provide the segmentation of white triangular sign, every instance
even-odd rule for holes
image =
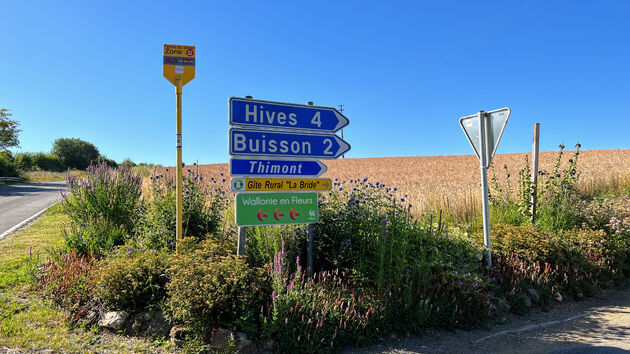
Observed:
[[[481,145],[481,138],[480,119],[479,114],[464,117],[460,119],[460,124],[478,158],[482,159],[480,153],[485,153],[486,157],[486,167],[489,166],[496,151],[500,140],[504,131],[511,112],[510,108],[503,108],[492,111],[484,112],[487,127],[486,128],[487,149]]]

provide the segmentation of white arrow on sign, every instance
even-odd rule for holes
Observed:
[[[479,113],[461,118],[460,119],[460,124],[478,158],[482,160],[481,153],[485,153],[485,167],[488,168],[497,149],[500,140],[504,131],[511,112],[510,108],[503,108],[487,112],[479,112],[485,116],[481,117]],[[481,121],[485,122],[485,136],[486,146],[481,146],[480,133]]]

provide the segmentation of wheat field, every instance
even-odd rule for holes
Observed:
[[[415,214],[421,214],[431,210],[441,209],[451,214],[464,213],[477,213],[480,203],[480,175],[478,159],[473,155],[455,155],[449,156],[384,157],[380,158],[349,158],[323,161],[328,167],[328,172],[322,176],[344,180],[361,178],[367,176],[369,181],[383,183],[389,187],[396,186],[402,198],[406,195],[412,205]],[[582,150],[579,155],[578,170],[581,174],[579,182],[580,188],[587,193],[611,186],[630,184],[630,148],[616,150]],[[497,154],[493,161],[497,177],[501,181],[505,180],[504,166],[509,171],[513,185],[517,182],[518,171],[525,166],[525,152],[511,154]],[[199,165],[199,171],[208,179],[213,177],[220,182],[225,177],[225,188],[229,179],[228,164]],[[540,153],[539,171],[552,171],[559,151],[546,151]],[[562,169],[568,164],[568,160],[573,157],[574,151],[565,150],[562,159]],[[198,167],[188,166],[185,169]]]

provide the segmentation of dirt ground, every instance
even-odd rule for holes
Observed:
[[[510,315],[479,329],[468,331],[457,330],[453,331],[432,330],[418,336],[401,335],[387,343],[360,350],[350,349],[343,353],[447,353],[451,354],[460,353],[630,353],[630,289],[611,291],[604,291],[597,296],[580,301],[566,301],[547,312],[536,310],[524,316]]]

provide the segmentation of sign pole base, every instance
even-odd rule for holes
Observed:
[[[309,276],[313,276],[312,275],[314,271],[313,258],[313,251],[314,229],[314,224],[308,224],[308,238],[307,259],[307,265]]]
[[[237,251],[237,255],[242,256],[246,255],[245,254],[245,249],[246,233],[247,227],[238,227],[238,240]]]

